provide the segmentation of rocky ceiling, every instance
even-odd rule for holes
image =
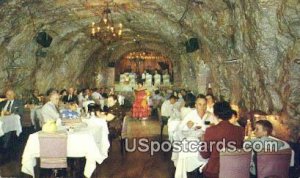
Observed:
[[[289,124],[294,139],[299,137],[300,117],[300,5],[299,0],[156,0],[116,0],[111,3],[115,20],[124,24],[125,30],[123,39],[106,47],[96,40],[90,40],[88,28],[92,21],[97,21],[106,1],[100,0],[0,0],[0,60],[1,64],[0,79],[2,91],[9,87],[15,88],[19,93],[34,88],[44,91],[50,87],[62,88],[72,85],[81,86],[80,81],[84,80],[95,73],[101,72],[108,62],[116,59],[123,54],[136,48],[133,40],[139,33],[143,42],[148,48],[166,53],[174,62],[177,67],[175,77],[177,86],[184,87],[197,91],[203,91],[203,76],[209,75],[205,81],[211,82],[215,94],[229,100],[249,110],[259,109],[268,113],[283,113],[287,119],[283,121]],[[53,38],[50,48],[42,48],[35,40],[36,34],[42,31],[49,33]],[[193,53],[186,53],[184,45],[185,41],[192,37],[198,37],[200,44],[200,49]],[[93,85],[90,80],[86,85]]]

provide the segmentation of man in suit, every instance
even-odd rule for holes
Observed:
[[[15,95],[14,91],[10,89],[6,91],[6,96],[7,100],[3,101],[0,103],[0,107],[1,113],[3,113],[4,115],[17,114],[21,116],[19,117],[22,117],[24,110],[24,106],[22,102],[22,101],[15,99]]]
[[[68,95],[64,96],[62,100],[64,103],[78,103],[78,99],[76,95],[74,93],[74,87],[73,89],[72,87],[68,89]]]
[[[0,105],[1,115],[7,115],[16,114],[22,117],[24,109],[24,105],[23,105],[22,101],[15,99],[15,94],[13,90],[9,89],[10,90],[7,90],[5,95],[7,100],[1,102]],[[9,132],[5,134],[2,139],[3,139],[3,148],[6,150],[4,151],[8,151],[8,146],[10,141],[9,141],[12,134],[12,132]],[[7,153],[6,155],[8,155]]]
[[[49,97],[49,101],[43,106],[41,112],[43,120],[44,124],[45,123],[49,120],[55,120],[55,121],[60,118],[60,114],[58,108],[59,98],[59,94],[55,92],[51,93],[50,93]]]
[[[118,97],[115,95],[110,95],[108,98],[108,113],[112,115],[113,116],[112,119],[106,119],[108,122],[109,133],[110,139],[112,139],[120,137],[121,135],[123,120],[126,114],[124,109],[119,105],[118,101]],[[108,116],[107,118],[109,118]]]
[[[228,141],[234,143],[236,148],[242,148],[243,144],[244,134],[244,129],[240,127],[234,125],[229,122],[229,120],[232,116],[232,110],[228,102],[216,102],[213,107],[215,116],[221,121],[216,125],[207,128],[204,135],[204,142],[207,146],[207,150],[200,151],[201,156],[206,159],[209,158],[207,165],[203,169],[204,174],[206,178],[219,178],[220,157],[219,153],[220,149],[229,147]],[[225,140],[225,144],[217,144],[220,143],[224,143],[223,140]],[[230,142],[230,148],[232,148],[232,144]]]

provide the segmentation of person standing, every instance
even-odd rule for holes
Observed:
[[[138,87],[135,91],[135,98],[132,109],[132,114],[133,118],[142,119],[140,120],[145,120],[149,117],[150,113],[150,108],[148,105],[147,99],[148,97],[148,91],[143,87],[143,83],[142,82],[138,82]]]

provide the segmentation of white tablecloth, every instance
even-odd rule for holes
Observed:
[[[174,139],[174,135],[176,131],[177,129],[178,131],[178,126],[181,122],[181,121],[180,119],[176,119],[170,118],[168,121],[168,134],[170,142],[172,142]]]
[[[12,115],[4,116],[0,117],[0,137],[7,133],[11,131],[16,131],[16,135],[19,136],[22,131],[22,128],[20,119],[21,119],[19,115],[13,114]]]
[[[87,123],[88,127],[84,128],[76,129],[72,133],[68,132],[67,147],[67,157],[86,157],[86,162],[84,170],[84,175],[87,177],[91,177],[92,174],[96,167],[96,163],[101,164],[108,156],[108,151],[110,144],[109,145],[107,123],[100,119],[91,119],[83,121]],[[30,135],[26,144],[22,158],[22,172],[34,176],[34,167],[36,164],[36,158],[40,156],[38,133],[35,133]]]
[[[187,172],[191,172],[195,170],[195,169],[199,167],[202,172],[202,168],[207,164],[208,160],[201,157],[199,151],[194,151],[196,150],[190,151],[184,151],[183,147],[184,148],[188,148],[188,142],[199,142],[198,134],[199,135],[203,134],[203,133],[195,131],[193,131],[182,133],[182,131],[175,131],[173,137],[174,137],[174,141],[182,141],[184,138],[186,142],[182,142],[180,143],[185,143],[185,146],[182,145],[182,149],[181,150],[177,152],[173,149],[171,160],[173,161],[176,168],[175,174],[175,178],[186,178],[187,176]]]

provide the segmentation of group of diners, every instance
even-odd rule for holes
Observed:
[[[209,149],[201,150],[195,154],[189,154],[181,152],[173,152],[172,159],[176,168],[175,177],[183,177],[186,172],[188,177],[196,177],[215,178],[219,177],[220,161],[220,150],[216,144],[212,145],[211,142],[220,142],[225,139],[226,143],[231,141],[235,143],[235,148],[242,148],[245,140],[245,129],[239,121],[239,110],[237,106],[225,101],[215,101],[214,96],[210,93],[206,95],[200,94],[196,96],[193,92],[182,89],[176,92],[169,90],[157,90],[149,95],[147,104],[152,110],[152,114],[160,113],[162,124],[168,125],[168,133],[170,141],[197,140],[203,144],[209,145]],[[107,120],[109,131],[109,135],[111,139],[120,137],[122,133],[122,126],[126,111],[126,109],[120,105],[119,99],[113,88],[109,90],[104,88],[96,89],[85,89],[78,92],[72,86],[67,90],[63,90],[59,91],[52,88],[47,91],[45,96],[41,97],[36,89],[33,91],[31,96],[24,101],[16,99],[14,91],[10,89],[6,91],[5,96],[6,99],[0,103],[1,116],[18,115],[22,118],[24,111],[24,107],[28,107],[34,111],[38,105],[41,117],[40,124],[42,128],[45,123],[52,121],[56,121],[62,118],[64,114],[67,115],[94,114],[92,116]],[[260,120],[253,124],[255,128],[254,132],[255,138],[250,140],[250,142],[260,142],[273,141],[278,145],[278,149],[282,149],[289,148],[289,145],[284,141],[277,138],[272,135],[273,125],[267,120]],[[256,173],[255,165],[255,160],[252,160],[250,170],[251,174],[254,178]],[[8,145],[7,134],[3,137],[5,149]]]
[[[1,116],[9,117],[18,116],[22,120],[24,116],[24,112],[26,109],[30,110],[31,121],[37,131],[41,130],[47,122],[56,122],[57,120],[66,119],[78,118],[82,116],[90,115],[91,112],[95,113],[95,116],[106,120],[108,124],[111,138],[114,138],[119,136],[121,132],[121,125],[126,111],[119,103],[118,98],[113,89],[104,88],[96,89],[84,89],[79,92],[71,86],[68,90],[64,89],[60,91],[53,88],[48,89],[44,95],[39,94],[38,90],[33,90],[30,95],[21,99],[17,99],[15,92],[11,89],[8,89],[5,93],[5,95],[0,103]],[[7,132],[1,138],[3,143],[1,146],[4,151],[9,151],[9,145],[12,132]]]
[[[256,143],[268,143],[272,142],[277,147],[270,151],[286,149],[290,148],[289,144],[285,141],[279,139],[272,135],[273,131],[273,127],[271,122],[267,120],[258,120],[251,124],[250,127],[254,126],[252,134],[245,133],[246,126],[239,120],[239,109],[237,106],[226,101],[215,101],[214,96],[210,93],[206,95],[200,94],[196,96],[191,92],[186,93],[183,89],[178,98],[178,94],[171,94],[168,99],[162,102],[161,106],[155,106],[161,110],[161,113],[162,124],[168,124],[168,134],[170,142],[178,144],[178,141],[193,141],[197,140],[199,143],[199,149],[195,154],[182,151],[175,151],[173,147],[172,160],[176,168],[175,175],[176,178],[191,177],[219,178],[220,160],[220,151],[229,147],[228,142],[234,143],[234,150],[243,149],[246,145],[248,149],[253,150],[252,146]],[[249,172],[251,177],[256,177],[256,161],[252,159]],[[294,164],[293,156],[294,152],[292,151],[290,166]],[[222,143],[223,140],[226,143],[220,147],[217,143]],[[244,142],[250,142],[251,144],[245,145]],[[268,144],[262,144],[263,147]],[[200,147],[206,145],[207,147]]]

